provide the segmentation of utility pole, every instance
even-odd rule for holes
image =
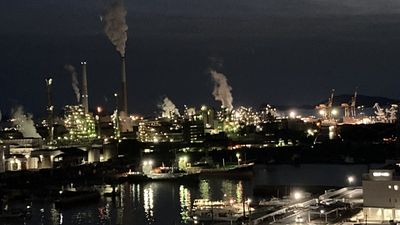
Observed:
[[[44,81],[46,81],[47,91],[47,110],[48,116],[47,120],[48,130],[48,143],[51,144],[53,143],[54,135],[54,120],[53,116],[54,112],[53,113],[54,107],[52,101],[52,87],[53,79],[51,78],[49,78]]]

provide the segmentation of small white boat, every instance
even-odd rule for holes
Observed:
[[[207,199],[196,199],[193,204],[191,215],[192,219],[196,222],[203,221],[230,221],[234,222],[238,220],[243,217],[243,203],[237,203],[233,201],[228,202],[220,201],[211,201]],[[248,214],[249,210],[253,211],[255,210],[251,208],[246,204],[244,205],[246,214]]]
[[[145,174],[150,180],[155,181],[160,181],[179,180],[194,181],[198,181],[200,173],[199,172],[187,173],[189,172],[179,171],[177,170],[172,167],[166,167],[162,166],[147,174]]]

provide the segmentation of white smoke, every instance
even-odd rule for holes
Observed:
[[[133,124],[134,126],[132,119],[123,111],[122,110],[119,114],[120,126],[120,131],[123,132],[129,132],[133,131]]]
[[[40,138],[42,137],[38,134],[34,125],[34,121],[32,119],[32,115],[28,113],[29,114],[25,114],[22,105],[18,107],[13,109],[12,112],[12,121],[13,123],[22,134],[24,138]]]
[[[232,101],[233,103],[233,98],[231,92],[232,88],[233,87],[229,86],[227,78],[221,73],[218,73],[218,72],[214,70],[210,70],[211,75],[214,81],[214,86],[213,95],[216,101],[221,101],[223,107],[224,107],[228,109],[232,109],[233,108]]]
[[[116,50],[120,53],[121,57],[125,57],[125,50],[127,38],[128,38],[127,33],[128,27],[126,23],[126,18],[127,12],[125,8],[122,0],[114,0],[112,4],[106,9],[104,14],[101,18],[104,24],[104,31],[112,43],[116,48]]]
[[[75,67],[69,64],[67,64],[63,67],[69,72],[70,72],[72,79],[72,87],[74,91],[76,98],[76,99],[79,104],[81,94],[80,96],[79,82],[77,76],[78,75],[75,69]]]
[[[178,108],[176,108],[175,104],[167,97],[166,96],[163,100],[162,104],[160,106],[163,111],[162,112],[162,117],[167,118],[171,118],[175,116],[180,116],[180,114]]]

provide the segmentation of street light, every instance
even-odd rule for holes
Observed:
[[[143,163],[142,168],[142,172],[147,175],[148,174],[150,174],[152,169],[153,169],[153,161],[151,160],[144,160]]]
[[[302,193],[297,191],[298,192],[294,192],[293,196],[295,200],[299,200],[303,198],[303,197]]]
[[[249,224],[251,224],[251,210],[250,206],[251,200],[249,197],[246,202],[247,202],[249,215]]]
[[[179,159],[178,165],[179,169],[186,169],[186,168],[188,164],[188,157],[186,156],[181,156]]]
[[[337,116],[338,114],[338,110],[336,109],[332,109],[331,113],[333,116]]]
[[[293,119],[296,117],[296,112],[295,111],[291,111],[289,114],[289,116],[292,120]]]
[[[349,176],[348,175],[347,180],[349,184],[349,185],[353,185],[352,184],[355,180],[354,176]]]
[[[98,135],[99,138],[101,138],[101,125],[100,118],[100,114],[103,110],[102,107],[98,106],[96,109],[97,113],[96,117],[95,117],[97,121]]]
[[[240,165],[241,158],[240,157],[240,153],[236,153],[236,154],[238,165]]]

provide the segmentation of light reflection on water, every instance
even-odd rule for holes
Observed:
[[[210,199],[210,193],[209,195],[210,190],[209,181],[207,180],[201,180],[200,183],[199,189],[201,194],[201,198],[204,199]]]
[[[179,190],[179,195],[181,212],[180,215],[181,213],[182,222],[184,223],[188,222],[188,221],[190,217],[191,203],[191,199],[190,190],[184,186],[182,185],[180,185]]]
[[[154,205],[154,195],[152,187],[152,184],[150,184],[150,185],[145,188],[144,187],[143,198],[143,202],[144,210],[146,215],[146,219],[149,225],[150,224],[154,221],[154,215],[153,211]]]
[[[218,200],[226,198],[240,200],[242,195],[243,190],[247,188],[249,194],[251,191],[251,183],[238,180],[222,180],[216,179],[212,180],[202,180],[197,184],[188,185],[186,184],[177,184],[166,182],[158,182],[142,184],[123,184],[118,186],[121,198],[102,197],[98,204],[78,205],[73,208],[62,210],[56,209],[52,202],[34,201],[32,205],[33,215],[32,219],[26,221],[27,225],[86,225],[108,225],[113,224],[128,225],[141,225],[190,224],[190,212],[194,199],[201,198],[208,198],[214,200]],[[11,222],[9,224],[21,224]]]

